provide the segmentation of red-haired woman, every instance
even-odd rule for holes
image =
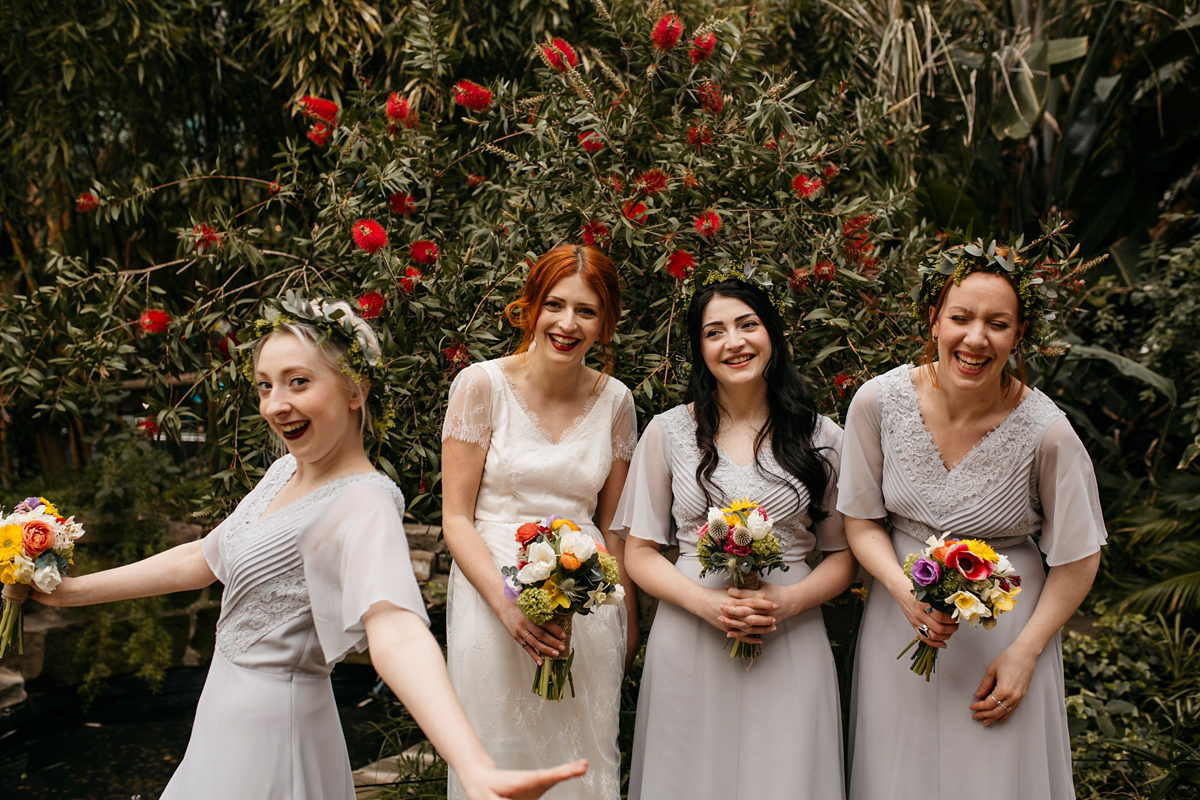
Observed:
[[[549,703],[531,691],[535,665],[563,648],[562,630],[552,622],[540,627],[524,617],[506,588],[499,568],[517,564],[516,529],[523,523],[556,515],[572,519],[621,561],[624,542],[608,531],[635,446],[636,418],[630,390],[609,375],[613,357],[608,346],[620,314],[620,289],[615,264],[595,248],[565,245],[547,252],[532,268],[519,297],[506,308],[507,320],[523,333],[516,354],[467,367],[451,387],[442,445],[443,531],[455,563],[449,585],[448,660],[452,682],[489,753],[502,767],[553,763],[560,752],[590,761],[586,777],[547,795],[553,798],[618,799],[620,754],[617,743],[619,694],[624,666],[637,644],[633,592],[627,585],[625,607],[609,606],[575,620],[572,634],[574,695]],[[597,343],[604,354],[603,372],[584,365],[585,356]],[[449,798],[463,797],[455,776],[451,774]]]

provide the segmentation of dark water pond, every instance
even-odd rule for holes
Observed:
[[[144,682],[132,677],[114,681],[84,714],[73,688],[50,691],[34,686],[30,688],[30,701],[0,717],[0,797],[24,800],[126,800],[139,795],[144,800],[156,800],[185,752],[194,712],[207,669],[183,668],[169,671],[160,692],[150,695]],[[376,681],[373,667],[340,663],[333,673],[334,688],[354,769],[378,759],[383,742],[375,725],[387,723],[387,704],[376,701],[363,705]]]

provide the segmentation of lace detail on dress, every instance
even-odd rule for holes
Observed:
[[[1063,414],[1048,398],[1036,389],[1027,394],[1003,420],[983,437],[953,469],[947,470],[921,414],[916,387],[911,376],[911,366],[905,365],[888,372],[878,379],[878,396],[883,427],[905,471],[937,516],[947,517],[956,510],[972,505],[1014,469],[1020,468],[1039,443],[1046,427]],[[1018,529],[996,533],[1005,536],[1033,533],[1040,525],[1032,518]]]
[[[270,632],[308,612],[310,605],[303,565],[299,565],[267,580],[244,593],[233,607],[226,609],[218,623],[216,641],[217,648],[226,659],[233,661]]]
[[[630,462],[636,449],[637,437],[635,433],[630,433],[627,437],[614,436],[612,441],[613,459],[626,462]]]
[[[603,393],[610,379],[606,375],[602,378],[600,387],[589,395],[581,412],[557,438],[553,437],[547,429],[543,427],[537,415],[527,405],[525,399],[517,390],[510,376],[498,361],[485,362],[485,366],[492,367],[500,376],[515,402],[537,431],[548,443],[558,444],[570,437],[590,414]]]
[[[762,504],[774,522],[773,532],[780,538],[781,552],[790,549],[799,536],[811,530],[812,522],[808,514],[809,496],[806,487],[793,479],[783,480],[785,472],[775,459],[768,439],[758,457],[759,467],[753,461],[742,467],[718,451],[718,463],[711,477],[712,503],[726,504],[745,497]],[[707,518],[702,489],[696,485],[693,474],[675,477],[673,483],[675,498],[672,509],[677,539],[694,543],[696,539],[694,532]],[[677,449],[684,463],[694,465],[700,463],[700,450],[696,442],[696,423],[687,405],[680,405],[656,417],[667,436],[671,447]]]

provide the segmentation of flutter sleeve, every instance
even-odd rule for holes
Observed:
[[[875,379],[864,384],[855,394],[847,414],[845,431],[841,441],[840,473],[837,484],[838,493],[837,508],[844,515],[860,519],[882,519],[887,515],[883,493],[883,452],[881,436],[881,414]]]
[[[491,425],[492,383],[489,375],[482,365],[474,364],[461,371],[452,383],[449,395],[448,407],[442,430],[442,440],[453,439],[478,445],[486,449],[490,446]]]
[[[844,516],[837,508],[839,494],[838,485],[840,470],[840,454],[843,437],[843,430],[829,418],[819,417],[820,430],[814,442],[829,461],[831,471],[822,505],[828,516],[814,525],[814,534],[817,541],[816,548],[823,551],[835,551],[847,549],[848,545],[844,531]]]
[[[1106,543],[1107,537],[1092,461],[1083,444],[1067,419],[1063,417],[1049,425],[1042,439],[1036,462],[1038,489],[1044,515],[1039,544],[1046,557],[1047,564],[1052,567],[1076,561],[1096,553]]]
[[[635,449],[625,485],[610,530],[623,537],[630,535],[669,546],[677,545],[671,511],[673,498],[668,438],[658,419],[653,419],[648,425]]]
[[[378,604],[388,604],[413,612],[428,623],[423,600],[413,572],[401,517],[403,501],[396,489],[389,490],[378,484],[356,484],[329,501],[301,539],[301,552],[316,632],[328,664],[338,663],[349,651],[362,651],[367,644],[363,615]]]
[[[637,441],[636,431],[637,427],[636,416],[636,411],[632,395],[628,389],[622,386],[622,396],[618,403],[613,419],[612,432],[612,450],[614,460],[630,462],[634,454]]]

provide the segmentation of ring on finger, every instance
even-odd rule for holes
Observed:
[[[917,630],[923,637],[927,638],[931,638],[931,634],[930,630],[927,625],[923,624],[918,626]]]
[[[925,612],[928,613],[932,613],[933,609],[931,605],[927,605],[925,608]]]
[[[993,693],[988,696],[995,701],[999,707],[1003,708],[1006,712],[1011,713],[1012,709],[1007,706],[996,698]]]

